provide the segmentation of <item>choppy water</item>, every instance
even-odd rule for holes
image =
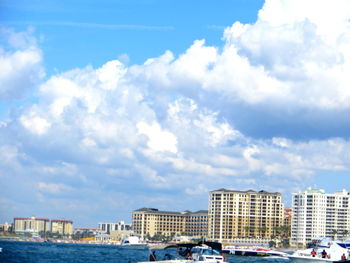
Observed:
[[[95,245],[73,244],[51,243],[19,242],[14,242],[0,241],[0,247],[4,249],[0,254],[0,262],[3,263],[135,263],[141,261],[147,261],[150,253],[148,250],[131,250],[121,249],[114,246],[106,245]],[[285,259],[273,259],[249,257],[230,256],[228,259],[230,263],[290,263],[290,261]],[[156,250],[157,259],[163,259],[166,253],[176,255],[176,249],[165,250]]]

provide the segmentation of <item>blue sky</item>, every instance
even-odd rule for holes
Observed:
[[[187,1],[132,0],[128,1],[121,0],[113,1],[109,0],[95,1],[23,1],[5,1],[1,2],[2,18],[4,24],[18,30],[26,30],[28,26],[33,26],[40,41],[40,47],[44,51],[45,61],[48,71],[56,69],[60,72],[89,64],[100,66],[109,60],[114,59],[123,54],[127,54],[132,64],[142,63],[149,58],[158,56],[167,50],[180,54],[190,46],[194,40],[206,38],[207,43],[222,44],[221,40],[223,29],[235,20],[250,23],[256,20],[258,10],[262,7],[263,1],[243,0],[197,1],[199,0]]]
[[[350,3],[345,0],[328,1],[276,0],[259,1],[247,0],[193,1],[150,0],[128,1],[5,1],[0,2],[0,180],[0,221],[10,221],[17,216],[33,216],[71,219],[78,226],[95,226],[102,221],[130,221],[131,211],[143,207],[154,207],[165,210],[192,210],[207,209],[208,191],[223,187],[240,190],[253,189],[282,192],[286,207],[290,205],[291,194],[311,186],[331,192],[350,188],[349,172],[350,94],[348,77],[350,69]]]

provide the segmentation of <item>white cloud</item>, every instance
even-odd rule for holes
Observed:
[[[193,195],[201,195],[206,194],[211,190],[209,189],[205,186],[201,184],[197,185],[195,185],[191,187],[187,187],[185,190],[186,194]]]
[[[176,153],[177,151],[177,141],[176,136],[170,132],[162,130],[162,129],[158,123],[153,122],[152,124],[148,124],[144,122],[140,122],[136,124],[136,125],[140,134],[144,134],[148,137],[148,141],[147,144],[149,148],[155,151],[168,151],[172,153]]]
[[[350,171],[348,114],[350,110],[350,90],[347,85],[350,68],[350,40],[348,2],[339,0],[332,2],[327,13],[328,1],[268,0],[259,14],[257,22],[249,25],[236,22],[224,31],[224,47],[206,46],[203,40],[195,41],[179,58],[169,51],[158,57],[148,59],[144,64],[127,66],[116,60],[109,61],[97,69],[90,66],[51,76],[37,87],[38,102],[19,109],[17,115],[0,124],[0,173],[4,182],[18,181],[21,188],[31,191],[34,182],[38,182],[35,189],[39,189],[42,201],[48,193],[59,195],[68,192],[73,195],[76,184],[89,197],[97,212],[100,196],[122,193],[124,199],[115,203],[112,196],[107,201],[114,207],[124,201],[137,206],[156,205],[164,208],[172,195],[184,197],[189,194],[194,203],[201,197],[206,200],[208,190],[222,187],[237,189],[251,188],[282,189],[287,193],[316,181],[320,173],[337,173]],[[12,41],[19,51],[1,52],[0,57],[4,62],[1,80],[12,81],[20,74],[21,82],[41,79],[41,51],[31,42],[14,35]],[[0,98],[13,98],[24,92],[19,86],[1,85]],[[62,209],[62,202],[55,200],[51,202]],[[330,136],[327,132],[335,130],[336,136]],[[340,8],[339,17],[332,13]],[[71,207],[78,207],[78,201]]]
[[[53,194],[59,194],[63,192],[70,191],[72,190],[72,188],[66,185],[62,184],[48,183],[42,182],[38,182],[37,186],[40,191]]]
[[[349,15],[350,6],[348,2],[342,0],[336,1],[330,5],[328,1],[305,1],[268,0],[259,14],[257,22],[251,25],[243,25],[237,22],[225,30],[226,50],[222,54],[223,58],[231,48],[231,56],[237,64],[230,63],[231,71],[241,70],[240,76],[251,76],[252,80],[245,79],[241,83],[237,82],[240,77],[235,77],[236,80],[231,81],[233,89],[240,99],[249,103],[258,103],[264,101],[273,102],[278,108],[280,100],[294,107],[337,108],[350,108],[350,97],[346,77],[349,73],[350,65],[349,49],[350,45],[349,36]],[[342,10],[339,14],[336,10]],[[224,76],[224,80],[229,78]]]
[[[20,121],[23,126],[27,129],[34,134],[38,135],[42,135],[46,133],[51,126],[51,124],[44,118],[38,115],[38,114],[33,107],[33,110],[31,111],[27,114],[20,117]]]
[[[41,50],[37,47],[34,38],[30,35],[32,34],[31,30],[21,33],[16,33],[10,30],[0,27],[0,32],[7,41],[4,45],[0,45],[0,100],[16,99],[20,99],[29,91],[43,78],[44,74],[42,67],[42,55]],[[4,47],[7,43],[12,49],[5,49]]]

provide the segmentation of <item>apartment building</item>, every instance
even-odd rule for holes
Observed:
[[[57,233],[63,235],[72,235],[73,233],[73,221],[69,220],[59,219],[54,219],[52,220],[51,221],[51,232],[53,233]]]
[[[313,238],[326,237],[336,238],[349,233],[350,225],[350,218],[349,193],[345,190],[331,194],[326,194],[324,190],[307,188],[307,190],[297,193],[293,193],[293,212],[292,225],[291,244],[295,246],[303,246],[312,241]]]
[[[34,217],[15,217],[14,220],[14,231],[17,232],[23,232],[38,233],[43,231],[44,232],[50,231],[50,226],[49,221],[51,220],[44,218],[37,218],[33,216]]]
[[[133,231],[138,234],[143,238],[147,235],[152,236],[159,234],[167,236],[173,236],[178,235],[185,234],[189,236],[194,236],[199,237],[206,236],[207,232],[207,222],[208,212],[204,210],[196,212],[185,211],[183,212],[159,211],[158,209],[150,208],[142,208],[137,210],[133,211],[132,220]]]
[[[276,234],[276,228],[283,225],[284,206],[282,202],[281,194],[262,191],[257,192],[252,190],[244,191],[239,191],[223,189],[220,189],[209,192],[209,199],[208,226],[208,239],[217,240],[221,242],[231,242],[232,240],[244,238],[267,239]]]

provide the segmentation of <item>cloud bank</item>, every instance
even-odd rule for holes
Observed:
[[[223,187],[242,190],[251,189],[283,192],[288,200],[290,193],[305,188],[316,181],[320,173],[338,174],[349,171],[349,129],[350,89],[348,83],[350,68],[350,6],[348,1],[331,1],[267,0],[254,24],[235,23],[224,30],[222,47],[207,46],[204,40],[196,40],[184,53],[177,57],[169,50],[159,57],[147,59],[144,64],[127,66],[117,60],[109,61],[99,68],[89,66],[50,76],[43,81],[43,63],[40,49],[30,33],[7,33],[7,43],[1,49],[0,100],[12,100],[33,92],[38,102],[22,107],[0,123],[0,178],[5,189],[0,198],[6,213],[12,216],[28,216],[32,213],[56,217],[70,217],[84,224],[106,219],[130,217],[131,210],[146,206],[169,210],[206,209],[208,191]],[[21,41],[11,40],[13,36],[20,36]]]

